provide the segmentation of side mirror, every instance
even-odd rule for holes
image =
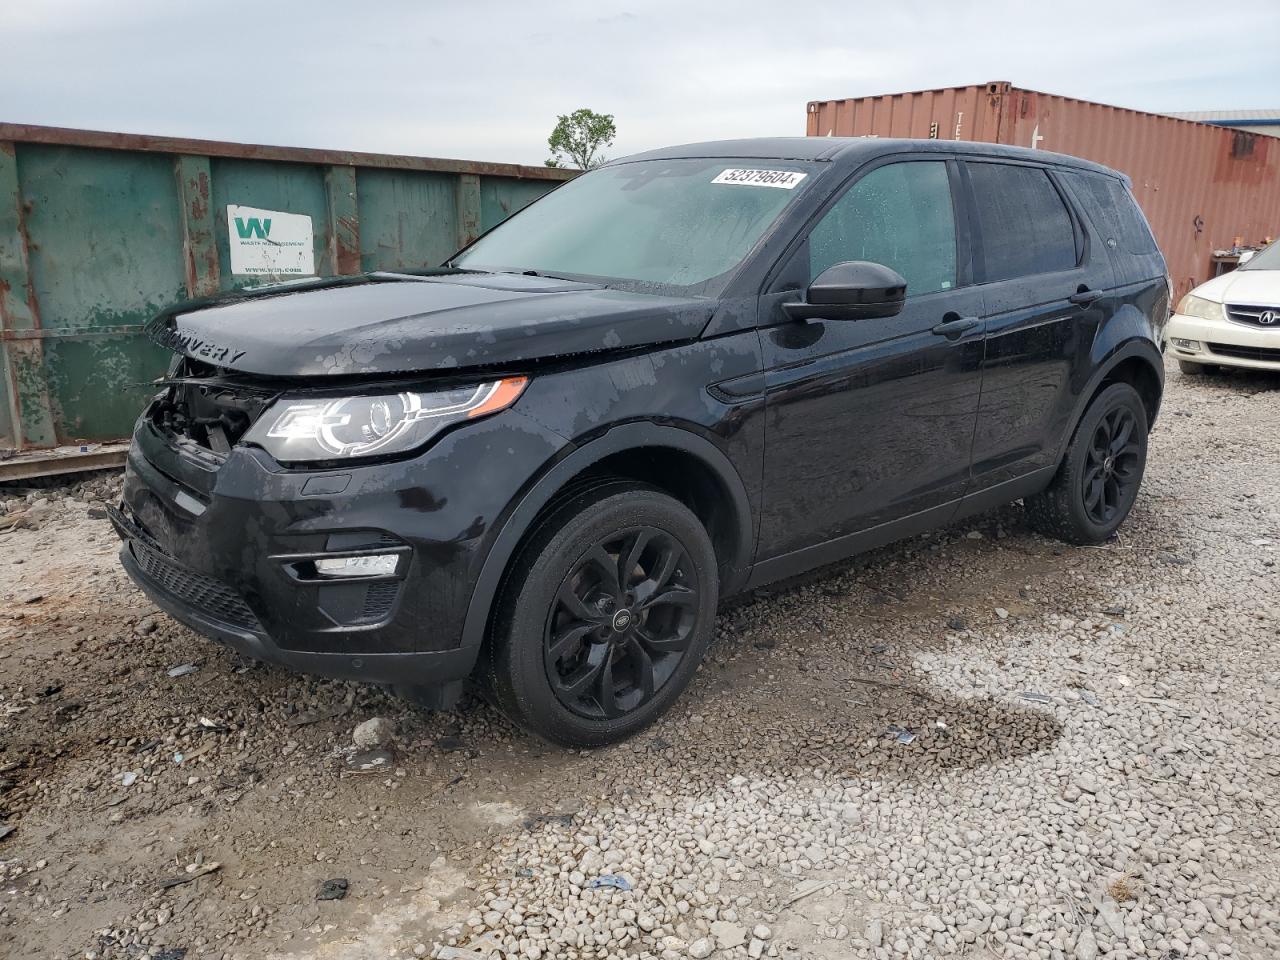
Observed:
[[[835,264],[823,271],[809,286],[805,302],[783,304],[783,309],[789,317],[796,320],[807,319],[855,320],[889,317],[896,315],[902,310],[906,294],[906,281],[899,273],[884,265],[867,261],[849,261]]]

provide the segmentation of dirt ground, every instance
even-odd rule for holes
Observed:
[[[1100,548],[1071,548],[1030,533],[1015,506],[749,597],[722,612],[711,657],[672,714],[632,741],[609,750],[568,752],[521,735],[477,700],[447,714],[421,713],[374,688],[308,678],[242,659],[160,615],[121,573],[115,536],[91,497],[52,498],[40,517],[0,534],[0,821],[12,830],[0,840],[0,957],[340,958],[430,955],[551,956],[1020,957],[1272,957],[1280,955],[1280,749],[1280,576],[1280,377],[1244,374],[1188,379],[1172,370],[1140,501],[1118,539]],[[376,715],[395,722],[391,764],[366,773],[350,765],[353,726]],[[632,890],[589,889],[593,873],[623,874]],[[321,883],[345,879],[345,899],[317,900]]]

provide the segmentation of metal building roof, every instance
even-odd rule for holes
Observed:
[[[1270,109],[1174,112],[1167,115],[1177,118],[1216,125],[1246,124],[1251,125],[1280,125],[1280,108]]]

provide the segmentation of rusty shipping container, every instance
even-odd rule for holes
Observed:
[[[163,372],[166,354],[143,337],[142,327],[159,309],[179,298],[204,296],[266,279],[435,267],[461,246],[572,175],[572,171],[505,164],[173,139],[0,123],[0,379],[0,475],[22,476],[4,462],[5,453],[125,437],[150,390],[149,381]],[[264,267],[254,257],[283,258]]]
[[[1151,224],[1167,262],[1178,296],[1211,277],[1213,251],[1231,248],[1237,239],[1254,246],[1280,235],[1280,138],[1226,129],[1195,122],[1018,88],[1005,81],[981,85],[808,103],[807,132],[809,136],[877,136],[980,141],[1051,150],[1092,160],[1124,172],[1132,179],[1134,193]]]

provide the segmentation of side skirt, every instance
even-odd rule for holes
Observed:
[[[1050,483],[1058,468],[1056,464],[926,510],[755,564],[745,589],[749,590],[904,539],[911,537],[1041,491]]]

